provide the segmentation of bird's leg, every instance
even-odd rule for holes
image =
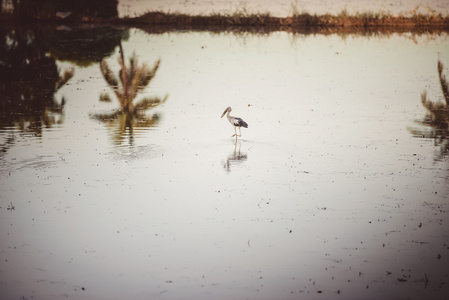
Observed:
[[[236,136],[237,137],[236,127],[234,125],[235,134],[230,137],[232,137]]]
[[[239,135],[241,138],[241,128],[239,126],[239,131],[240,135]]]

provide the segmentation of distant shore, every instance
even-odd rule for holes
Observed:
[[[217,27],[230,29],[233,27],[238,27],[244,29],[246,27],[274,29],[290,31],[315,30],[339,30],[346,31],[363,30],[367,31],[371,30],[378,31],[438,31],[449,32],[449,16],[435,15],[424,15],[418,14],[411,16],[393,16],[373,13],[369,12],[350,15],[344,11],[337,15],[314,15],[307,13],[296,14],[290,17],[274,17],[267,14],[249,14],[237,13],[230,15],[222,15],[218,14],[205,16],[197,16],[182,14],[173,14],[158,12],[149,12],[134,18],[126,18],[119,20],[125,24],[132,25],[137,27],[144,26],[162,26],[185,27],[195,29],[205,29]]]
[[[353,26],[358,27],[409,27],[422,28],[426,27],[439,28],[445,28],[449,29],[449,16],[416,14],[411,16],[394,16],[378,13],[368,12],[351,15],[343,11],[337,15],[326,14],[324,15],[314,15],[307,13],[295,14],[290,17],[274,17],[267,13],[248,14],[239,12],[229,15],[216,14],[204,16],[199,16],[183,14],[174,14],[159,12],[148,12],[140,16],[132,18],[123,18],[122,21],[129,24],[179,25],[210,26],[222,25],[233,26],[276,26],[299,27],[349,27]]]
[[[10,23],[18,22],[35,23],[45,23],[68,24],[72,23],[81,24],[109,24],[142,27],[161,26],[165,27],[204,30],[219,28],[229,28],[235,27],[242,28],[265,28],[271,30],[296,30],[315,29],[320,30],[325,29],[344,30],[404,31],[434,31],[449,32],[449,16],[444,16],[440,14],[416,14],[409,16],[394,16],[389,14],[368,12],[351,15],[344,11],[336,15],[327,14],[321,15],[310,14],[306,12],[294,14],[289,17],[275,17],[267,13],[253,13],[238,12],[230,14],[192,15],[176,13],[155,12],[146,12],[142,16],[119,18],[89,18],[80,16],[76,17],[71,16],[66,18],[55,17],[50,19],[21,19],[5,14],[0,15],[0,21]]]

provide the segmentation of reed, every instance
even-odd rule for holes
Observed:
[[[438,135],[448,137],[449,135],[449,85],[446,77],[443,72],[444,66],[439,58],[437,66],[441,88],[445,102],[435,102],[429,99],[428,100],[427,91],[423,91],[421,95],[421,102],[423,106],[427,111],[426,115],[424,120],[420,121],[421,124],[433,127],[437,132],[438,130]]]
[[[444,102],[435,102],[429,99],[425,89],[421,94],[421,103],[426,110],[426,114],[423,120],[417,120],[416,122],[427,127],[424,129],[418,129],[408,128],[411,133],[416,137],[420,137],[433,139],[435,144],[440,146],[440,155],[435,159],[441,159],[449,152],[449,97],[448,82],[443,72],[444,66],[440,59],[438,59],[437,67],[444,100]]]
[[[427,113],[424,119],[421,123],[424,125],[435,127],[437,129],[444,130],[448,129],[447,103],[438,102],[434,102],[428,99],[426,90],[421,93],[421,102],[423,106],[427,111]]]
[[[142,25],[158,25],[175,27],[178,26],[186,26],[200,28],[212,28],[215,26],[268,27],[280,29],[293,28],[336,28],[343,27],[366,28],[408,28],[412,29],[427,28],[436,28],[449,31],[449,16],[443,16],[440,14],[424,15],[416,13],[410,16],[393,16],[387,12],[382,12],[368,11],[351,14],[345,9],[336,15],[332,14],[317,15],[304,11],[300,12],[298,8],[292,8],[292,15],[288,17],[277,17],[271,16],[269,12],[261,13],[250,13],[245,10],[239,10],[232,14],[223,14],[215,13],[208,15],[171,14],[158,11],[152,12],[148,12],[139,17],[123,20],[124,23],[135,26]]]

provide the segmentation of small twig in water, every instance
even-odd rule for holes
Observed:
[[[7,210],[11,210],[9,211],[15,210],[15,206],[11,203],[13,202],[10,202],[10,206],[9,204]]]
[[[423,244],[431,244],[429,242],[417,241],[412,240],[413,243],[418,243],[422,245]]]
[[[425,276],[425,288],[426,288],[429,282],[429,280],[426,274],[424,274]]]

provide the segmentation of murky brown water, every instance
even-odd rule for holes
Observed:
[[[415,122],[424,120],[426,112],[420,100],[424,89],[430,100],[444,102],[437,66],[439,54],[444,74],[449,74],[449,43],[447,35],[295,35],[280,31],[262,35],[245,33],[177,32],[150,34],[134,29],[94,29],[81,32],[23,29],[3,30],[1,150],[0,159],[0,291],[5,298],[44,299],[349,299],[410,298],[443,299],[448,293],[449,228],[447,131]],[[236,144],[232,126],[221,115],[226,106],[249,124]],[[129,77],[120,79],[120,40]],[[154,78],[141,76],[153,70]],[[128,60],[135,54],[134,65]]]

